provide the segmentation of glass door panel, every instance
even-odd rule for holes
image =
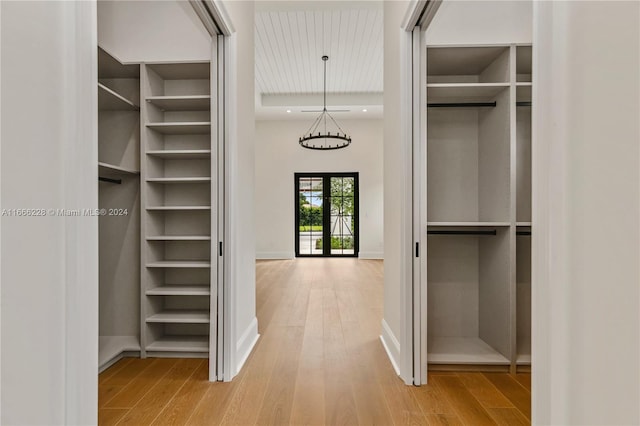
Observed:
[[[295,173],[295,236],[296,256],[358,256],[358,173]]]

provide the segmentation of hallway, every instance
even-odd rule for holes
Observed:
[[[379,340],[382,315],[383,262],[374,260],[314,258],[257,262],[257,312],[261,338],[241,372],[231,383],[210,383],[206,381],[206,361],[181,359],[124,359],[100,375],[100,424],[146,424],[325,425],[332,424],[359,425],[522,424],[530,424],[530,378],[529,374],[431,373],[429,386],[406,387],[396,375]]]

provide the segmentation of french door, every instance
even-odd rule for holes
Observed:
[[[358,223],[358,172],[354,173],[295,173],[295,249],[296,257],[321,256],[346,257],[357,257],[359,245]]]

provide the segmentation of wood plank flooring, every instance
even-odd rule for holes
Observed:
[[[314,258],[276,261],[257,261],[256,305],[261,337],[239,375],[231,383],[211,383],[207,381],[207,361],[202,359],[123,359],[99,375],[99,425],[108,425],[444,425],[530,425],[531,380],[529,374],[518,374],[454,372],[430,373],[428,385],[417,387],[405,386],[395,374],[379,339],[383,305],[383,261],[351,259]]]

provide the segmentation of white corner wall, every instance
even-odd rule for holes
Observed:
[[[98,0],[98,40],[101,47],[124,63],[136,63],[145,62],[209,60],[211,55],[210,35],[188,1],[172,0],[135,0],[131,1],[111,0]]]
[[[533,424],[640,425],[640,158],[640,2],[593,1],[589,2],[534,2],[533,181],[533,351]]]
[[[17,2],[2,1],[1,6],[1,121],[2,161],[0,165],[2,204],[3,209],[44,209],[44,216],[13,216],[6,212],[2,217],[1,320],[2,348],[0,373],[2,393],[0,423],[10,425],[96,424],[97,420],[98,302],[98,217],[67,217],[51,215],[50,209],[97,208],[97,97],[96,6],[90,2]]]
[[[254,178],[255,96],[254,2],[250,1],[224,1],[224,5],[235,28],[233,35],[229,38],[231,55],[229,59],[230,75],[229,111],[231,118],[229,133],[229,157],[228,172],[231,182],[229,197],[229,211],[231,223],[231,260],[230,269],[231,302],[235,310],[235,329],[231,330],[231,337],[234,344],[232,358],[232,375],[237,374],[249,355],[258,338],[258,326],[256,316],[255,293],[255,236],[254,213]]]
[[[443,0],[425,35],[428,44],[487,44],[510,43],[532,43],[532,0],[490,1],[459,1]]]
[[[383,149],[384,199],[384,306],[382,329],[382,340],[393,364],[397,372],[401,367],[401,343],[403,334],[401,317],[404,313],[403,287],[410,278],[406,274],[407,260],[404,255],[403,242],[407,230],[412,226],[407,220],[407,211],[405,204],[412,191],[407,185],[407,172],[411,162],[407,157],[405,134],[402,129],[403,121],[402,113],[411,113],[403,108],[403,69],[402,61],[406,59],[403,54],[406,33],[401,27],[402,21],[409,6],[409,1],[384,1],[384,122],[383,127],[384,145]]]
[[[294,227],[295,215],[294,172],[359,172],[360,258],[379,259],[383,258],[383,201],[382,120],[343,120],[339,123],[350,135],[353,141],[350,146],[342,150],[322,152],[300,148],[298,138],[310,124],[310,120],[291,120],[287,121],[256,121],[255,177],[256,257],[260,259],[280,259],[293,258],[295,253]]]

